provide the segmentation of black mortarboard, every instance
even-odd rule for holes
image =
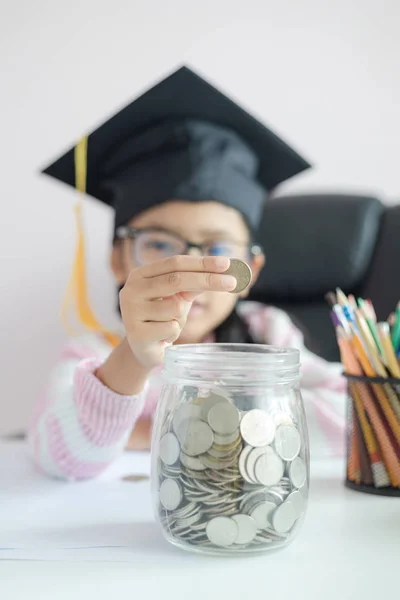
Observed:
[[[181,199],[191,201],[216,200],[237,208],[247,219],[251,226],[257,227],[266,193],[282,182],[308,168],[309,164],[267,128],[235,103],[188,68],[183,67],[153,87],[90,134],[88,138],[86,193],[114,207],[116,227],[125,224],[134,216],[145,209],[170,199]],[[72,186],[76,185],[73,147],[43,172]]]

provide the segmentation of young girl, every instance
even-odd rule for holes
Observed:
[[[81,229],[73,281],[80,317],[91,331],[70,341],[50,376],[46,393],[37,405],[29,437],[35,463],[43,472],[59,478],[76,479],[96,477],[126,448],[149,449],[153,417],[161,385],[160,372],[166,346],[171,343],[232,342],[257,342],[298,348],[301,352],[303,392],[313,455],[334,455],[342,449],[345,386],[340,376],[341,367],[318,358],[304,347],[302,336],[284,312],[252,302],[241,302],[248,293],[232,294],[237,281],[226,273],[230,256],[246,260],[252,268],[254,285],[265,259],[254,237],[261,215],[266,192],[280,182],[308,167],[307,163],[258,122],[190,70],[183,68],[156,86],[90,136],[45,171],[54,177],[73,184],[115,208],[115,232],[110,264],[118,287],[123,328],[119,337],[102,331],[86,303]]]

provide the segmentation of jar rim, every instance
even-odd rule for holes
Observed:
[[[167,372],[180,367],[193,368],[197,371],[213,368],[223,372],[228,373],[249,368],[254,369],[263,369],[261,374],[286,373],[295,375],[300,366],[300,355],[299,350],[292,348],[273,346],[262,344],[216,343],[182,344],[167,347],[165,355],[165,368]]]

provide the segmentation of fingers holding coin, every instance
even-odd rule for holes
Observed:
[[[245,262],[239,259],[232,258],[230,260],[230,264],[229,268],[225,271],[225,275],[229,275],[233,276],[236,280],[236,285],[234,289],[229,291],[233,293],[239,293],[243,291],[250,285],[252,278],[252,272],[250,266]]]
[[[251,268],[240,259],[230,259],[226,257],[215,257],[176,256],[132,270],[127,282],[120,294],[120,307],[128,341],[139,363],[153,366],[162,362],[166,342],[172,343],[178,339],[188,316],[191,302],[200,294],[207,291],[239,293],[251,283]],[[164,343],[159,347],[153,346],[158,342]]]

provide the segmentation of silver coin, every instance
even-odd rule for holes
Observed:
[[[235,486],[239,490],[241,486],[240,478],[240,474],[233,474],[229,471],[230,467],[225,468],[227,469],[214,471],[211,470],[207,473],[209,481],[216,485],[220,488],[222,484]]]
[[[233,519],[237,525],[238,529],[238,534],[236,539],[234,543],[242,545],[244,544],[248,544],[253,541],[257,533],[257,524],[255,520],[251,517],[247,515],[241,514],[237,514],[232,516],[232,520]]]
[[[185,454],[192,456],[197,456],[207,451],[212,445],[214,440],[212,431],[208,424],[196,418],[188,418],[181,422],[177,431],[177,436],[181,444],[181,447]]]
[[[193,525],[199,521],[201,517],[200,513],[196,513],[193,515],[191,515],[187,517],[182,518],[177,521],[177,527],[188,528],[189,528],[189,532],[190,534],[190,529]]]
[[[249,484],[249,482],[244,482],[242,486],[242,489],[243,493],[247,494],[251,492],[258,493],[259,493],[264,490],[264,486],[258,483],[256,485],[252,480]]]
[[[134,482],[134,483],[146,481],[150,479],[151,478],[147,475],[135,474],[131,475],[127,475],[123,477],[122,478],[123,481]]]
[[[268,493],[270,497],[270,499],[280,504],[281,503],[287,498],[289,491],[290,490],[285,490],[281,488],[278,486],[269,486],[268,489]]]
[[[183,483],[185,497],[188,501],[196,503],[201,502],[204,495],[204,493],[199,490],[195,490],[194,488]]]
[[[256,539],[258,539],[264,541],[280,541],[285,540],[287,536],[284,534],[279,534],[271,528],[267,528],[263,530],[258,532]]]
[[[208,455],[214,458],[219,458],[223,459],[230,456],[232,453],[232,451],[228,450],[230,451],[217,450],[212,447],[207,451],[207,453]]]
[[[191,543],[196,543],[198,540],[205,539],[204,531],[193,531],[193,528],[188,538]]]
[[[192,526],[192,531],[201,533],[204,535],[207,523],[207,521],[202,520],[193,525]]]
[[[204,505],[205,504],[209,507],[220,507],[218,506],[225,508],[230,501],[231,503],[234,499],[230,496],[216,496],[216,497],[210,500],[204,501]]]
[[[281,425],[276,429],[275,440],[274,442],[276,451],[281,458],[286,461],[292,461],[299,454],[301,447],[301,439],[298,430],[292,425]]]
[[[245,442],[254,447],[259,447],[268,445],[273,441],[276,427],[270,416],[260,409],[253,409],[245,414],[242,419],[240,425],[240,431]]]
[[[216,444],[214,443],[212,447],[214,450],[221,451],[225,452],[227,455],[235,452],[239,450],[239,454],[242,447],[242,438],[239,436],[235,442],[231,444],[227,445],[222,445]]]
[[[164,464],[171,466],[171,465],[175,464],[179,457],[180,452],[180,448],[179,443],[176,437],[173,433],[167,433],[161,438],[159,448],[159,453],[160,457]]]
[[[190,527],[181,527],[177,525],[174,525],[174,526],[170,528],[173,533],[181,538],[185,538],[188,534],[189,535],[191,530]]]
[[[162,473],[160,474],[164,477],[169,478],[178,478],[180,474],[180,469],[178,468],[179,469],[172,468],[166,465],[164,465],[162,469]]]
[[[289,465],[288,472],[291,483],[297,488],[301,488],[304,484],[306,480],[307,475],[307,471],[306,466],[304,462],[300,457],[296,457]]]
[[[270,526],[270,516],[276,508],[276,504],[269,501],[265,501],[258,504],[251,510],[250,515],[255,521],[259,529],[263,529]]]
[[[202,471],[206,469],[206,467],[201,461],[198,457],[195,457],[187,455],[181,451],[180,456],[180,460],[183,465],[189,469],[196,471]]]
[[[182,465],[182,471],[180,477],[188,486],[195,487],[197,482],[201,480],[207,480],[208,476],[204,469],[200,470],[193,470]]]
[[[224,504],[228,505],[228,503],[234,502],[235,498],[232,493],[221,494],[221,490],[210,490],[209,496],[204,496],[201,501],[205,505],[209,507],[216,506],[223,506]]]
[[[194,480],[189,476],[187,475],[185,471],[182,471],[182,472],[179,477],[179,480],[186,490],[190,491],[194,493],[199,493],[199,491],[195,483],[196,480]],[[197,471],[193,471],[194,474]]]
[[[296,490],[292,492],[292,493],[288,495],[286,501],[291,502],[294,508],[296,513],[296,517],[298,517],[302,515],[305,511],[306,507],[306,502],[304,497],[302,493],[301,492]]]
[[[210,469],[217,471],[228,468],[229,467],[236,463],[237,459],[237,455],[232,457],[227,460],[220,459],[211,457],[205,454],[201,454],[200,459],[204,465]]]
[[[201,411],[201,416],[203,420],[208,421],[208,414],[213,407],[220,403],[224,404],[226,403],[230,403],[230,400],[226,397],[222,395],[211,393],[207,398],[201,399],[197,399],[202,402],[199,404]]]
[[[229,445],[235,442],[238,438],[240,434],[239,428],[232,433],[228,435],[220,435],[216,433],[214,433],[214,444],[221,446],[224,446]]]
[[[220,471],[216,473],[221,476],[219,482],[216,478],[212,480],[218,487],[219,491],[220,491],[225,489],[234,494],[238,497],[241,492],[241,484],[240,479],[235,479],[235,480],[227,478],[228,477],[223,477],[224,471]],[[226,484],[226,488],[222,487]]]
[[[262,490],[256,490],[245,494],[241,497],[240,502],[240,512],[247,514],[249,514],[251,508],[260,503],[268,500],[273,502],[274,496],[270,496],[268,491],[263,488]],[[276,501],[280,502],[279,497]]]
[[[208,500],[210,498],[207,496],[195,496],[190,493],[186,493],[185,495],[188,500],[194,502],[198,503],[202,503]]]
[[[248,457],[250,453],[253,449],[252,446],[248,445],[244,447],[244,448],[241,452],[238,463],[240,473],[244,480],[249,483],[253,483],[253,482],[250,478],[247,472],[246,466],[246,462]]]
[[[268,493],[264,487],[263,491],[259,491],[254,495],[250,493],[243,503],[240,503],[241,511],[246,514],[251,514],[252,510],[257,506],[265,502],[271,502],[275,505],[281,502],[279,499],[277,499]]]
[[[232,258],[230,261],[230,267],[223,273],[231,275],[236,278],[237,284],[234,290],[232,290],[232,293],[238,293],[242,291],[248,287],[251,282],[252,277],[252,273],[251,269],[249,265],[243,261],[239,259]]]
[[[220,388],[213,388],[212,393],[212,395],[214,395],[222,398],[230,402],[232,401],[232,398],[230,394],[226,389]]]
[[[185,420],[192,418],[200,418],[202,412],[201,407],[195,404],[190,402],[186,402],[177,408],[172,421],[172,426],[175,433],[177,434],[179,428],[181,423]]]
[[[272,417],[277,427],[281,425],[293,425],[293,420],[291,416],[287,413],[283,411],[278,411],[274,413],[273,412]]]
[[[207,519],[212,519],[218,516],[222,516],[227,517],[237,513],[237,506],[234,504],[227,506],[222,505],[216,506],[207,506],[202,509],[203,516]]]
[[[193,502],[187,502],[189,503],[185,504],[179,508],[174,511],[174,517],[178,518],[179,517],[187,516],[192,513],[197,512],[199,509],[197,503]]]
[[[218,517],[211,519],[206,526],[206,533],[210,542],[217,546],[224,547],[230,546],[234,543],[238,536],[238,526],[234,520],[228,517],[218,516]]]
[[[255,544],[262,545],[271,545],[274,540],[266,536],[257,535],[254,541]]]
[[[228,460],[233,457],[237,457],[238,458],[242,450],[242,445],[239,443],[232,446],[226,446],[223,451],[219,445],[216,449],[215,444],[206,452],[208,456],[218,458],[229,461]]]
[[[280,486],[284,488],[291,488],[292,485],[290,480],[289,477],[285,476],[283,476],[279,483],[279,487]]]
[[[161,484],[159,494],[160,501],[163,507],[167,510],[175,510],[180,504],[182,500],[182,491],[180,485],[173,479],[165,479]]]
[[[270,452],[274,453],[270,446],[263,446],[265,447],[254,448],[249,454],[245,463],[246,471],[250,480],[251,480],[255,483],[258,483],[257,479],[256,479],[254,470],[255,464],[260,456],[264,454],[268,454]]]
[[[208,484],[207,486],[204,481],[199,481],[198,479],[195,483],[197,488],[207,494],[210,494],[210,488],[209,482],[207,482]],[[214,491],[212,490],[211,490],[212,493]]]
[[[205,541],[201,541],[196,544],[202,547],[212,547],[211,541],[210,543],[208,539],[208,537]]]
[[[272,515],[272,524],[276,532],[281,533],[285,533],[289,531],[292,527],[297,517],[295,509],[291,502],[286,501],[279,506],[278,506]]]
[[[236,464],[232,466],[227,468],[224,474],[225,477],[230,480],[239,480],[240,478],[240,474],[238,466],[238,462]],[[241,446],[239,450],[238,457],[239,457],[242,450]]]
[[[233,433],[239,428],[240,416],[238,409],[233,405],[229,403],[222,403],[220,402],[213,406],[208,413],[207,421],[213,431],[220,435],[228,435]]]
[[[187,497],[191,496],[194,500],[204,495],[205,493],[207,493],[200,489],[195,485],[189,485],[187,481],[188,480],[180,479],[180,483],[182,484],[185,491],[185,496]],[[193,480],[194,483],[197,480]]]
[[[195,514],[199,512],[199,507],[197,503],[193,502],[189,502],[189,503],[181,508],[176,509],[173,514],[174,518],[183,518],[188,517]]]
[[[221,489],[222,487],[224,492],[234,494],[235,501],[237,502],[239,501],[240,487],[236,484],[234,484],[232,485],[236,487],[230,487],[230,485],[223,487],[224,484],[221,484]]]
[[[260,483],[266,486],[271,486],[277,484],[280,480],[284,473],[284,462],[274,453],[265,453],[258,458],[254,468],[255,479]]]

